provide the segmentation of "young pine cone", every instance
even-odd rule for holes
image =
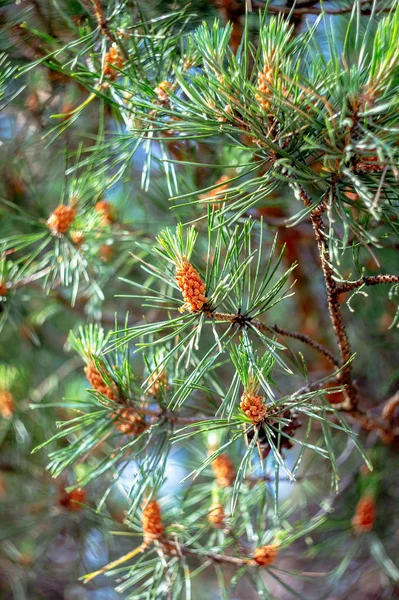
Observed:
[[[246,392],[242,394],[240,405],[242,410],[247,417],[255,424],[264,421],[267,413],[267,408],[263,401],[263,396],[257,395],[252,395]]]
[[[213,526],[211,527],[220,528],[224,525],[225,514],[223,505],[219,503],[215,503],[210,506],[208,514],[208,522]]]
[[[278,555],[278,546],[275,544],[269,544],[269,545],[258,547],[260,548],[255,549],[254,554],[254,561],[260,566],[265,567],[273,564]]]
[[[166,81],[162,81],[154,90],[157,96],[159,101],[163,104],[166,104],[169,100],[170,88],[171,90],[172,85],[170,82]]]
[[[81,247],[85,241],[85,237],[82,231],[76,231],[71,235],[71,239],[76,248],[81,248]]]
[[[164,532],[164,524],[163,526],[161,511],[158,502],[155,500],[151,500],[143,510],[141,516],[141,520],[144,537],[144,541],[148,543],[162,536]]]
[[[52,234],[56,236],[60,236],[68,231],[72,224],[76,215],[76,210],[70,206],[62,204],[60,204],[50,215],[47,221],[47,225]]]
[[[125,67],[125,62],[122,56],[119,51],[115,46],[111,46],[111,47],[105,56],[104,76],[112,80],[115,80],[119,73],[117,69],[121,69],[121,70]],[[116,69],[113,67],[118,67]]]
[[[101,223],[104,225],[110,225],[115,221],[113,208],[111,204],[104,200],[99,200],[95,205],[95,211],[101,214]]]
[[[7,296],[8,291],[6,282],[2,280],[0,280],[0,297],[4,297]]]
[[[105,396],[110,400],[116,400],[116,395],[114,391],[111,387],[104,383],[103,379],[100,373],[97,369],[93,364],[88,364],[84,369],[85,374],[87,379],[91,385],[93,389],[101,393]]]
[[[376,507],[375,500],[370,496],[366,496],[360,499],[356,507],[355,514],[352,520],[352,525],[356,533],[368,532],[372,531],[374,524],[376,513]]]
[[[179,310],[183,312],[186,310],[190,312],[199,312],[207,301],[205,294],[206,287],[196,269],[191,264],[184,260],[177,268],[176,277],[177,283],[182,293],[185,303]]]
[[[124,434],[129,435],[137,436],[141,434],[147,427],[143,417],[136,412],[130,408],[126,408],[119,412],[117,419],[117,426],[118,430]]]
[[[102,262],[107,263],[111,262],[112,259],[114,254],[114,250],[112,245],[106,244],[102,244],[99,249],[99,257]]]
[[[82,510],[82,506],[77,503],[84,503],[86,497],[86,493],[82,488],[78,488],[66,493],[66,489],[62,491],[59,498],[59,504],[63,507],[70,511],[75,512]]]
[[[161,373],[157,374],[157,372],[152,373],[149,379],[150,386],[148,389],[148,393],[156,397],[162,390],[170,390],[170,386],[168,382],[167,374],[164,369]]]
[[[8,390],[4,389],[0,389],[0,414],[4,419],[9,419],[13,416],[15,409],[15,404],[14,399],[12,395]]]
[[[215,475],[216,481],[219,487],[223,488],[231,486],[234,482],[236,477],[236,472],[233,463],[227,455],[222,453],[218,456],[215,459],[211,464],[211,466]]]
[[[272,95],[272,91],[270,87],[273,83],[274,80],[273,69],[265,64],[263,71],[259,71],[258,75],[257,88],[259,92],[254,96],[262,108],[267,111],[270,109],[270,101],[265,98]]]

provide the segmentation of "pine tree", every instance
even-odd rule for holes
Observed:
[[[396,451],[399,443],[398,310],[399,4],[396,0],[323,3],[305,0],[285,3],[227,0],[204,3],[81,0],[49,3],[40,1],[4,6],[0,53],[0,327],[2,342],[0,353],[0,574],[1,597],[23,599],[82,598],[357,598],[372,586],[376,598],[393,598],[398,591]]]

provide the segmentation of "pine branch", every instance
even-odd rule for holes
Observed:
[[[338,298],[337,288],[337,284],[335,280],[329,248],[322,215],[326,207],[324,201],[310,213],[310,220],[311,220],[317,244],[323,273],[331,322],[337,339],[337,343],[340,351],[340,357],[342,369],[336,379],[346,385],[349,404],[344,408],[353,409],[357,404],[358,398],[358,394],[351,379],[352,364],[350,360],[352,354]],[[302,185],[299,185],[300,197],[306,207],[312,206],[312,200]],[[332,182],[332,188],[333,190],[336,182]]]
[[[107,19],[105,18],[104,11],[101,0],[83,0],[90,13],[92,13],[96,19],[100,30],[105,36],[107,36],[112,43],[116,43],[117,39],[109,27]]]
[[[329,350],[325,346],[308,336],[298,332],[286,330],[276,325],[272,326],[269,326],[256,319],[252,319],[241,314],[220,313],[218,312],[207,311],[206,316],[217,321],[225,321],[229,322],[236,327],[247,327],[250,325],[262,333],[273,332],[285,337],[296,339],[310,346],[325,356],[334,367],[339,366],[339,362]]]
[[[338,295],[342,294],[363,286],[371,286],[381,284],[392,284],[399,283],[399,276],[395,275],[384,275],[380,274],[375,276],[365,276],[358,280],[352,282],[348,282],[337,286],[335,292]]]
[[[202,550],[195,550],[165,538],[164,542],[167,548],[173,548],[178,555],[183,556],[190,556],[201,560],[214,562],[215,563],[230,564],[237,567],[252,566],[258,566],[254,560],[250,558],[240,558]]]

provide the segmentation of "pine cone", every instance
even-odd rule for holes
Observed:
[[[112,245],[106,244],[102,244],[99,249],[99,252],[100,260],[105,263],[109,263],[112,259],[114,251]]]
[[[170,386],[168,382],[167,374],[164,369],[159,375],[155,371],[149,378],[150,387],[148,389],[148,393],[156,397],[162,389],[170,390]]]
[[[376,507],[375,500],[370,496],[366,496],[360,499],[356,507],[355,514],[352,520],[352,525],[356,533],[368,532],[372,531],[376,515]]]
[[[2,280],[0,280],[0,297],[4,297],[7,296],[8,292],[8,290],[6,282]]]
[[[0,414],[4,419],[9,419],[13,416],[15,409],[15,404],[13,396],[8,390],[2,389],[0,392]]]
[[[101,221],[103,225],[107,225],[111,224],[115,221],[113,207],[110,203],[104,200],[99,200],[95,205],[95,210],[101,214]]]
[[[104,76],[108,77],[112,80],[115,80],[119,73],[114,67],[116,67],[119,69],[123,69],[125,65],[125,61],[119,51],[115,46],[112,46],[106,54],[105,57]]]
[[[138,436],[145,430],[147,426],[142,416],[130,408],[126,408],[119,412],[117,419],[117,426],[118,430],[124,434],[129,435]]]
[[[260,548],[255,549],[254,554],[254,561],[260,566],[266,567],[273,564],[278,555],[278,546],[275,544],[269,544],[269,545],[258,547]]]
[[[103,379],[100,373],[97,369],[93,364],[88,364],[84,369],[85,374],[87,378],[93,389],[101,393],[105,396],[110,400],[115,400],[117,399],[116,395],[114,391],[111,387],[104,383]]]
[[[273,69],[265,64],[263,71],[259,71],[258,75],[257,88],[260,91],[254,96],[263,109],[267,111],[270,109],[270,102],[264,97],[271,96],[272,92],[270,88],[274,80]]]
[[[60,204],[50,215],[47,221],[47,225],[53,235],[59,236],[67,232],[71,226],[73,222],[76,215],[76,210],[70,206],[62,204]]]
[[[151,500],[143,510],[141,516],[141,520],[144,537],[144,541],[148,543],[162,536],[164,532],[164,524],[163,526],[161,511],[158,502],[155,500]],[[146,501],[145,499],[144,505]]]
[[[179,310],[183,312],[186,310],[190,312],[197,312],[201,310],[208,299],[204,296],[206,287],[197,271],[191,264],[184,260],[181,265],[177,268],[176,279],[178,285],[182,293],[185,303]]]
[[[216,481],[219,486],[223,488],[231,486],[234,482],[236,477],[236,472],[233,464],[229,457],[225,454],[219,454],[211,464],[213,470],[215,475]]]
[[[244,392],[241,398],[241,402],[240,406],[245,415],[254,423],[258,423],[264,421],[267,413],[267,408],[263,401],[263,396],[257,395],[252,395]]]
[[[225,514],[223,505],[220,503],[215,503],[210,506],[208,516],[208,521],[213,527],[218,528],[222,527],[224,524]]]
[[[172,85],[170,82],[166,81],[162,81],[154,90],[157,96],[159,101],[163,104],[166,104],[169,100],[170,88],[171,90]]]
[[[63,490],[59,498],[59,504],[70,511],[75,512],[82,510],[82,506],[81,506],[76,502],[83,503],[86,498],[86,491],[80,488],[76,488],[70,492],[66,492],[66,490]]]
[[[85,237],[82,231],[76,231],[71,235],[71,239],[76,248],[80,248],[83,244],[85,241]]]

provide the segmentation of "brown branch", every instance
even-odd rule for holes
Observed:
[[[374,431],[378,434],[384,443],[391,444],[399,435],[399,426],[395,426],[391,423],[379,418],[374,417],[365,412],[355,409],[347,413],[348,417],[360,424],[363,429],[369,432]]]
[[[149,416],[155,418],[156,420],[160,419],[164,419],[172,423],[176,423],[182,425],[187,425],[200,423],[204,421],[213,420],[217,421],[220,418],[213,416],[204,416],[204,415],[197,417],[182,417],[178,415],[171,411],[159,410],[144,408],[134,407],[133,410],[140,414],[144,416]]]
[[[338,367],[339,363],[335,356],[323,345],[310,337],[304,334],[298,332],[286,330],[276,325],[272,326],[269,326],[256,319],[251,319],[243,315],[208,311],[204,314],[209,318],[222,322],[228,322],[239,327],[245,327],[250,326],[255,327],[258,331],[263,332],[269,331],[285,337],[290,337],[298,340],[308,345],[324,355],[334,367]]]
[[[101,0],[83,0],[90,13],[92,13],[96,19],[99,27],[100,31],[109,38],[111,42],[115,43],[117,41],[115,36],[109,27],[107,19],[105,18],[104,11]]]
[[[351,379],[352,366],[350,361],[351,355],[351,350],[342,315],[337,290],[338,286],[334,278],[334,274],[324,223],[322,218],[322,214],[326,207],[324,202],[319,205],[310,213],[310,217],[314,232],[318,248],[324,279],[331,322],[335,333],[340,353],[341,367],[343,368],[337,376],[337,380],[346,385],[347,395],[347,402],[341,407],[346,410],[351,410],[357,405],[358,395],[357,391]],[[301,184],[298,184],[301,198],[306,207],[311,207],[312,203],[311,199]],[[332,191],[336,182],[332,181]]]
[[[252,558],[246,557],[235,557],[207,551],[195,550],[183,545],[181,545],[174,541],[165,538],[160,540],[167,552],[173,550],[178,556],[190,556],[201,560],[233,565],[237,567],[250,566],[258,566],[256,562]]]
[[[289,331],[275,325],[271,327],[264,326],[265,328],[278,334],[285,337],[289,337],[301,341],[306,344],[310,346],[325,356],[334,367],[339,367],[339,363],[335,356],[323,345],[310,337],[304,334],[297,332]],[[257,327],[256,321],[251,323]]]
[[[364,286],[371,286],[381,284],[390,284],[399,283],[399,276],[395,275],[384,275],[380,274],[375,276],[365,276],[358,280],[352,282],[348,282],[337,286],[335,292],[337,295],[345,293],[357,288]]]
[[[291,15],[294,17],[299,16],[327,14],[330,15],[340,15],[352,12],[353,6],[334,9],[322,7],[324,8],[311,7],[295,8],[293,9],[289,7],[268,5],[267,10],[268,14],[284,14]],[[365,6],[372,4],[371,0],[362,0],[360,3],[360,12],[364,15],[371,15],[371,9]],[[377,7],[375,11],[377,13],[391,12],[393,7]],[[257,1],[253,1],[253,8],[264,9],[267,7],[264,3]]]
[[[389,422],[393,421],[395,413],[396,408],[399,406],[399,391],[393,396],[387,400],[382,411],[382,418]]]

